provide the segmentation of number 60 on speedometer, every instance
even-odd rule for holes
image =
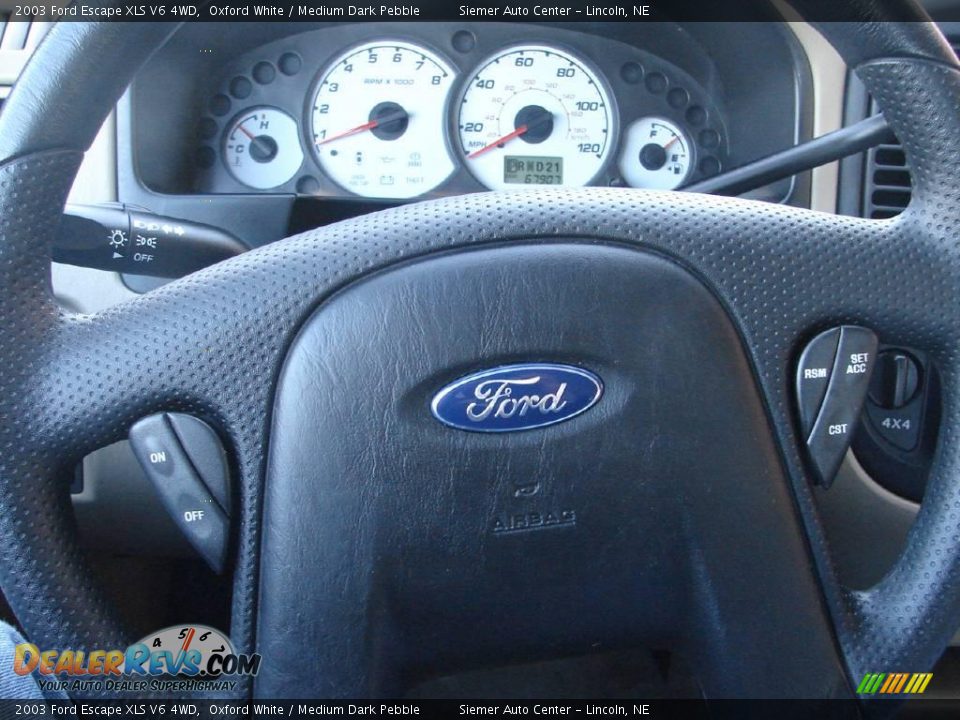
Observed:
[[[486,61],[467,83],[460,105],[457,123],[459,138],[466,165],[478,180],[490,189],[505,189],[522,185],[550,185],[583,186],[591,182],[603,168],[613,144],[612,108],[609,94],[601,79],[580,60],[567,52],[545,46],[527,45],[507,49]]]

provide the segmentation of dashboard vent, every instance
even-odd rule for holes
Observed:
[[[863,216],[868,218],[879,219],[891,218],[900,214],[909,204],[912,187],[911,180],[902,146],[898,143],[880,145],[869,150],[866,156],[866,169],[864,181]],[[951,38],[952,49],[960,56],[960,41]],[[871,98],[870,105],[870,114],[877,114],[879,109]]]
[[[866,173],[864,184],[864,204],[863,213],[864,217],[875,219],[891,218],[901,213],[909,203],[911,196],[911,178],[906,166],[906,161],[902,146],[898,143],[883,144],[871,149],[867,152]],[[872,114],[878,113],[875,103],[871,102]]]

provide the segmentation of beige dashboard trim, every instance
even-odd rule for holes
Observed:
[[[786,23],[801,45],[808,59],[813,81],[814,101],[813,135],[817,137],[841,128],[843,121],[844,98],[847,70],[845,63],[829,43],[810,24],[792,20]],[[839,162],[835,162],[813,169],[811,185],[811,209],[831,213],[836,213],[839,179]]]

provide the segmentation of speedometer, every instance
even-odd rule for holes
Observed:
[[[530,45],[508,48],[485,62],[467,84],[459,107],[458,130],[466,165],[480,182],[492,189],[505,189],[522,185],[550,185],[583,186],[592,181],[605,164],[613,143],[613,111],[609,93],[600,77],[581,60],[569,53],[552,47]]]
[[[319,80],[314,97],[312,116],[312,140],[320,165],[333,180],[346,189],[361,196],[388,198],[409,198],[428,192],[445,180],[454,171],[454,163],[444,137],[445,115],[448,96],[455,77],[454,72],[444,60],[428,49],[402,41],[374,41],[351,49],[335,60]]]

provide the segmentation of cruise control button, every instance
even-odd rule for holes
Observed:
[[[173,428],[169,418],[164,414],[156,414],[139,421],[130,430],[129,439],[135,455],[173,519],[196,550],[216,572],[220,572],[224,564],[229,533],[229,520],[196,471]]]
[[[807,345],[800,358],[797,371],[796,388],[802,429],[805,437],[809,436],[821,407],[830,380],[840,336],[840,328],[834,328],[818,335]]]
[[[854,326],[843,326],[840,330],[840,339],[828,386],[818,415],[807,442],[811,457],[818,471],[822,485],[829,487],[849,446],[861,412],[876,358],[878,340],[871,330]]]
[[[222,443],[213,429],[203,421],[193,416],[181,413],[167,413],[166,415],[179,441],[200,478],[226,514],[230,515],[229,481],[228,464]]]

